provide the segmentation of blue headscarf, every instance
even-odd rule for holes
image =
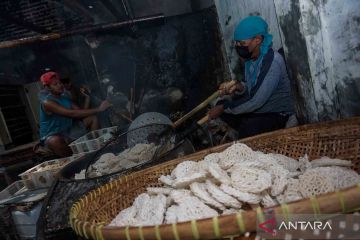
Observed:
[[[265,20],[258,16],[250,16],[243,19],[237,26],[234,33],[234,40],[237,41],[247,40],[253,38],[258,35],[262,35],[264,38],[262,43],[260,47],[260,56],[255,61],[249,60],[245,62],[245,70],[249,80],[250,80],[250,89],[247,89],[250,91],[252,87],[256,85],[258,70],[259,72],[259,64],[268,51],[272,44],[272,35],[268,33],[268,25]],[[250,64],[255,63],[255,71],[250,77]]]

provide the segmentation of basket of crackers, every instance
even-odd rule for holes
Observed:
[[[203,150],[193,154],[166,162],[119,178],[88,193],[77,201],[71,208],[69,217],[72,228],[79,235],[87,239],[231,239],[243,238],[246,233],[253,237],[256,233],[259,222],[265,221],[269,211],[275,216],[285,216],[289,218],[298,214],[307,214],[317,217],[324,214],[354,213],[360,206],[360,117],[342,120],[306,125],[263,134]]]

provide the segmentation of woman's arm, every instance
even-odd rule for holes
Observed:
[[[241,104],[237,105],[236,100],[224,105],[224,111],[227,113],[237,114],[253,112],[262,107],[270,97],[278,85],[282,73],[281,68],[278,62],[273,61],[271,66],[269,70],[259,88],[251,99]],[[240,101],[242,100],[237,100]]]

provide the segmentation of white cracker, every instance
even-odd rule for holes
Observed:
[[[277,196],[281,194],[284,190],[287,184],[287,182],[289,171],[284,168],[281,166],[274,166],[270,167],[269,171],[271,174],[273,183],[271,187],[271,195],[273,196]]]
[[[181,189],[183,190],[174,190],[170,192],[169,198],[171,198],[174,202],[178,203],[182,202],[185,198],[191,197],[193,196],[191,191],[189,190]]]
[[[163,175],[159,177],[158,181],[166,185],[171,186],[173,185],[174,181],[170,176],[171,175]]]
[[[310,162],[307,154],[305,154],[304,157],[299,158],[299,165],[300,171],[304,173],[307,169],[311,169],[312,168],[312,164]]]
[[[155,195],[160,194],[169,195],[172,190],[174,190],[173,188],[161,187],[148,187],[147,189],[147,193],[150,195]]]
[[[260,202],[261,198],[261,196],[257,194],[247,193],[248,192],[243,192],[232,187],[224,184],[223,183],[220,187],[221,190],[226,193],[236,198],[242,202],[248,202],[246,203],[256,204]]]
[[[173,223],[174,221],[181,222],[187,221],[195,219],[209,218],[211,217],[218,216],[218,212],[213,209],[209,207],[202,202],[196,197],[192,196],[188,196],[177,200],[178,201],[178,205],[172,205],[175,207],[170,207],[169,213],[166,213],[167,217],[166,218],[166,222],[169,223]]]
[[[220,167],[226,170],[233,166],[234,164],[245,161],[251,161],[255,159],[256,158],[253,150],[244,144],[240,143],[236,143],[229,147],[224,151],[219,154],[220,159],[219,163]]]
[[[261,204],[266,208],[272,207],[278,205],[278,204],[268,193],[264,193],[262,198],[261,200]]]
[[[284,192],[280,195],[276,197],[279,203],[287,203],[299,200],[303,198],[303,197],[300,192],[299,185],[299,180],[297,179],[289,178],[287,181],[287,185]]]
[[[352,162],[347,160],[335,159],[333,159],[325,156],[318,159],[314,160],[310,162],[313,168],[327,166],[335,166],[346,167],[350,167],[352,166]]]
[[[294,171],[296,172],[289,172],[288,175],[289,178],[294,178],[299,176],[303,173],[299,171]]]
[[[174,179],[183,178],[198,172],[199,171],[199,167],[197,162],[191,161],[185,161],[180,163],[179,163],[171,173],[171,177]]]
[[[218,182],[226,184],[230,184],[231,182],[231,180],[227,173],[227,172],[222,169],[221,168],[217,163],[209,163],[208,170],[210,173]]]
[[[136,225],[136,218],[135,220],[136,212],[136,208],[133,206],[130,207],[125,209],[120,212],[111,222],[108,226],[132,226]]]
[[[211,218],[219,215],[218,212],[211,208],[206,205],[197,198],[194,196],[191,200],[190,198],[183,202],[179,204],[179,212],[178,221],[180,222],[189,221],[195,219]]]
[[[208,191],[213,198],[217,201],[231,208],[240,209],[242,205],[241,204],[239,201],[232,197],[228,194],[224,193],[221,189],[210,181],[208,180],[206,181],[207,189]]]
[[[302,196],[307,197],[316,196],[325,193],[331,192],[335,190],[335,187],[333,183],[331,178],[329,176],[320,174],[317,172],[307,170],[304,174],[299,176],[299,188],[302,195]]]
[[[218,163],[220,160],[219,153],[211,153],[204,157],[203,161],[209,163]]]
[[[179,211],[179,206],[177,205],[174,205],[170,206],[167,210],[165,215],[165,219],[164,223],[167,224],[169,224],[176,223],[178,220],[177,216],[180,210]]]
[[[278,166],[280,165],[277,159],[275,158],[271,155],[263,153],[264,152],[257,151],[256,154],[256,161],[260,162],[263,166],[265,169],[269,168],[273,166]]]
[[[255,160],[253,161],[246,161],[239,163],[234,164],[232,167],[227,170],[230,174],[231,173],[239,167],[245,167],[259,169],[266,170],[270,167],[265,164],[259,161]]]
[[[116,156],[112,153],[105,153],[104,155],[103,153],[97,161],[99,163],[106,163],[113,160],[115,158],[116,160]]]
[[[149,200],[150,200],[150,196],[148,194],[144,193],[140,194],[134,201],[133,205],[136,209],[136,211],[137,211],[142,208],[142,206],[146,205]]]
[[[161,194],[153,196],[149,196],[147,193],[142,193],[135,199],[133,205],[129,208],[122,210],[109,225],[114,226],[148,226],[158,224],[162,224],[164,219],[164,215],[166,208],[166,197]]]
[[[150,160],[153,156],[156,150],[155,144],[151,143],[152,144],[137,144],[133,147],[119,154],[119,158],[120,156],[123,158],[127,159],[136,163],[143,163]]]
[[[188,187],[191,183],[196,182],[200,182],[205,181],[206,177],[206,173],[204,172],[196,172],[198,173],[194,173],[188,176],[183,176],[185,177],[175,179],[172,186],[176,188],[183,188]]]
[[[296,171],[300,166],[300,163],[296,160],[294,159],[281,154],[269,153],[270,154],[266,154],[276,160],[276,162],[289,171],[292,172]]]
[[[351,169],[346,167],[333,166],[331,167],[319,167],[308,170],[308,172],[313,172],[322,175],[328,176],[331,180],[336,190],[337,189],[342,189],[350,187],[360,183],[360,176],[358,173]]]
[[[167,198],[164,195],[160,194],[155,196],[150,196],[149,200],[139,209],[137,210],[137,214],[136,218],[138,227],[139,226],[145,226],[158,225],[163,223],[165,211],[166,211],[166,202]]]
[[[206,204],[210,206],[220,210],[224,210],[225,208],[225,206],[217,201],[212,197],[210,195],[207,191],[207,185],[204,183],[199,183],[195,182],[190,185],[190,188],[193,194],[196,196]]]
[[[95,163],[90,166],[89,176],[100,176],[116,172],[136,166],[145,162],[151,159],[156,149],[155,144],[137,144],[132,148],[126,149],[116,156],[112,153],[106,153],[102,155]]]
[[[253,193],[259,193],[271,187],[272,183],[271,178],[271,174],[270,174],[263,170],[259,169],[244,167],[240,167],[241,166],[238,167],[232,171],[231,176],[232,186],[241,191]]]

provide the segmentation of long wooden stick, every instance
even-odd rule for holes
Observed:
[[[205,107],[212,101],[218,97],[220,96],[220,91],[217,91],[214,93],[192,110],[181,118],[176,121],[173,125],[174,128],[176,128],[188,119]]]
[[[173,128],[176,128],[188,119],[205,107],[212,101],[221,96],[221,90],[218,90],[202,102],[192,110],[181,118],[176,121],[173,125]],[[229,85],[228,87],[235,85],[237,82],[234,80],[231,81],[227,83],[229,83]],[[204,121],[207,122],[207,121],[208,120]],[[200,123],[199,125],[201,125]]]
[[[210,120],[209,115],[207,115],[205,116],[199,120],[197,122],[198,125],[201,126],[205,123],[209,121]]]

